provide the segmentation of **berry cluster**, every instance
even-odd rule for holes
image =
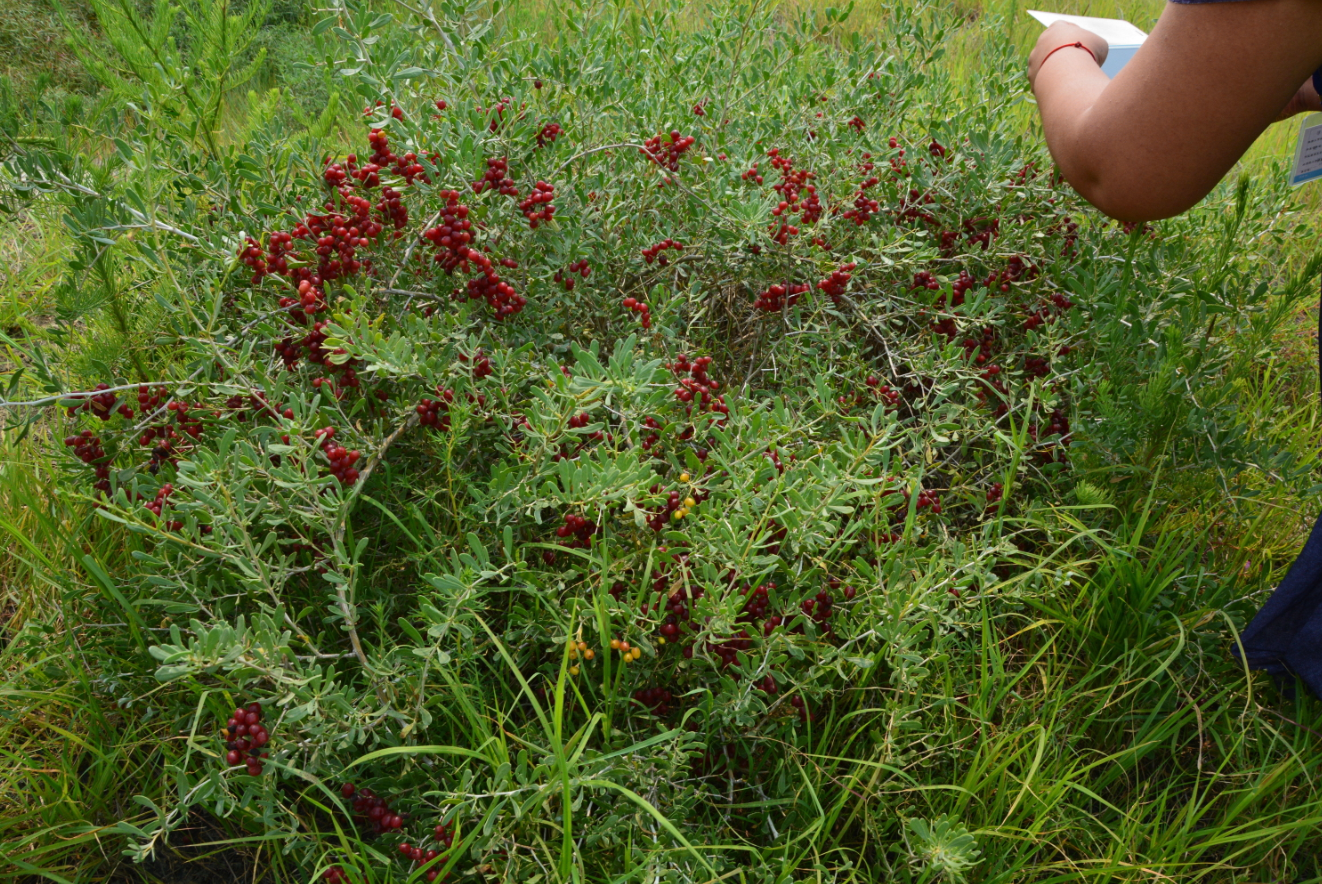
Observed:
[[[390,113],[393,118],[397,120],[404,120],[404,114],[401,108],[392,103]],[[364,116],[371,116],[375,109],[384,106],[384,101],[379,99],[375,103],[375,104],[364,108],[363,113]]]
[[[573,452],[564,447],[553,456],[553,460],[557,462],[561,460],[574,458],[581,451],[591,443],[599,442],[605,439],[609,439],[610,435],[600,430],[582,436]],[[569,418],[568,427],[572,430],[583,429],[592,421],[588,413],[584,412]]]
[[[966,270],[961,269],[956,279],[951,285],[950,307],[963,306],[967,292],[976,287],[977,283]],[[941,309],[946,307],[944,294],[937,301],[937,308]]]
[[[537,143],[537,147],[540,148],[552,143],[563,133],[563,129],[558,123],[552,122],[543,126],[536,136]]]
[[[350,879],[342,867],[337,865],[327,869],[322,878],[329,884],[348,884]]]
[[[514,197],[518,196],[517,186],[508,176],[508,161],[505,157],[487,159],[485,172],[480,180],[472,182],[472,188],[475,194],[480,194],[489,190],[494,190],[503,195]]]
[[[564,515],[564,524],[556,529],[556,536],[562,540],[562,545],[571,548],[588,548],[592,537],[598,532],[598,526],[584,517],[573,513]]]
[[[834,609],[834,598],[828,590],[824,589],[816,593],[813,597],[805,599],[800,603],[800,608],[804,615],[810,618],[826,631],[831,631],[829,620]]]
[[[361,452],[357,450],[348,450],[333,441],[336,431],[335,427],[327,427],[316,431],[315,435],[322,440],[322,450],[329,462],[329,473],[338,480],[341,485],[351,486],[359,479],[359,472],[355,466],[361,456]]]
[[[936,200],[930,193],[924,194],[915,189],[911,189],[906,197],[901,199],[897,208],[894,212],[897,225],[906,221],[921,220],[931,225],[937,225],[937,218],[923,207],[932,205]]]
[[[434,863],[438,866],[444,862],[453,845],[454,835],[454,821],[438,824],[434,829],[433,833],[436,841],[440,844],[441,849],[427,849],[403,843],[399,846],[399,852],[413,862],[421,864]],[[439,875],[439,869],[434,867],[425,872],[425,880],[429,882],[435,882]],[[445,881],[449,879],[448,872],[445,877],[439,880]]]
[[[924,270],[916,272],[909,288],[910,291],[918,289],[938,290],[942,287],[933,274],[929,271]]]
[[[673,172],[677,172],[679,168],[679,162],[684,153],[692,147],[696,139],[692,136],[682,136],[678,130],[671,130],[666,141],[662,140],[664,136],[660,134],[646,140],[640,152],[659,166]]]
[[[409,218],[399,192],[386,187],[378,204],[355,192],[354,188],[371,189],[380,186],[382,172],[392,172],[408,183],[428,179],[415,153],[396,156],[390,148],[387,134],[375,128],[368,135],[373,152],[368,163],[359,168],[357,157],[351,154],[341,163],[326,159],[322,178],[333,191],[324,205],[324,213],[308,212],[291,230],[269,233],[266,249],[250,236],[239,252],[240,261],[252,270],[254,285],[270,274],[285,277],[294,292],[279,299],[279,304],[293,324],[306,324],[308,317],[325,309],[324,283],[371,268],[371,261],[358,258],[358,250],[374,243],[388,224],[399,237]],[[298,347],[288,338],[277,349],[288,366],[296,365]],[[304,257],[296,251],[297,242],[310,247],[315,258]]]
[[[728,416],[729,409],[725,402],[723,394],[720,394],[721,384],[710,377],[706,371],[712,360],[709,356],[699,357],[690,361],[687,354],[681,353],[674,362],[667,365],[678,377],[678,385],[674,393],[678,400],[689,405],[689,412],[696,399],[699,412],[712,412]]]
[[[1031,377],[1047,377],[1050,373],[1050,362],[1045,358],[1041,356],[1027,355],[1024,360],[1024,367],[1025,373]]]
[[[912,173],[908,166],[908,160],[905,158],[906,150],[898,146],[898,139],[892,135],[888,140],[888,147],[897,151],[897,155],[889,160],[892,171],[892,176],[897,179],[910,176]]]
[[[1050,295],[1050,303],[1042,306],[1031,312],[1023,324],[1024,330],[1032,330],[1051,322],[1074,306],[1073,302],[1065,294],[1057,292]]]
[[[244,707],[237,707],[221,732],[226,742],[226,763],[231,766],[244,762],[248,775],[259,776],[263,769],[263,760],[270,755],[264,748],[268,743],[271,735],[262,723],[262,707],[256,703],[251,703]]]
[[[372,826],[374,835],[400,829],[404,822],[404,815],[393,812],[385,800],[366,788],[359,790],[351,783],[346,783],[341,786],[341,794],[346,799],[352,798],[352,808],[360,816],[365,818]]]
[[[641,658],[642,654],[641,648],[632,646],[626,641],[618,639],[611,639],[609,645],[611,649],[621,652],[621,662],[626,663],[635,661]]]
[[[711,640],[706,643],[706,649],[720,659],[722,668],[727,668],[736,664],[740,653],[746,653],[753,648],[753,641],[747,629],[742,629],[734,635],[721,640]],[[732,678],[739,680],[739,673],[731,673]]]
[[[872,389],[875,395],[881,399],[887,406],[894,407],[898,405],[902,396],[899,391],[892,388],[888,385],[881,384],[879,379],[873,375],[869,375],[865,380],[865,385]]]
[[[646,263],[650,264],[659,259],[659,263],[664,266],[668,263],[667,258],[661,253],[669,249],[680,251],[684,248],[682,243],[669,238],[659,242],[648,248],[642,250],[643,257]]]
[[[589,277],[591,270],[587,259],[581,259],[569,264],[563,271],[557,270],[554,275],[553,280],[562,285],[566,291],[573,291],[575,284],[574,274],[576,274],[585,279]]]
[[[810,285],[803,283],[785,283],[771,285],[758,296],[753,305],[754,309],[763,312],[778,312],[797,303],[802,295],[810,290]]]
[[[759,168],[758,163],[753,163],[750,169],[741,174],[741,179],[745,181],[754,182],[759,185],[763,185],[763,177],[759,172]]]
[[[472,356],[462,353],[457,356],[462,363],[472,363],[471,368],[472,377],[476,380],[480,380],[493,374],[493,370],[490,359],[480,347]]]
[[[779,217],[785,214],[798,214],[802,224],[811,224],[820,219],[823,211],[815,186],[808,182],[816,177],[813,172],[803,169],[795,169],[793,159],[781,155],[778,148],[773,148],[766,153],[771,159],[771,165],[781,174],[781,181],[773,186],[773,190],[780,194],[781,200],[772,211],[773,216]]]
[[[527,299],[516,292],[514,288],[496,273],[491,259],[479,252],[469,249],[468,259],[476,265],[480,271],[479,275],[470,280],[466,287],[468,298],[472,300],[485,300],[494,311],[494,318],[498,321],[502,321],[520,312],[527,303]]]
[[[655,417],[646,417],[642,424],[644,429],[650,431],[645,434],[641,442],[641,447],[644,451],[658,456],[661,452],[659,444],[660,438],[659,432],[662,428],[661,424]]]
[[[919,488],[916,506],[918,512],[929,508],[933,514],[939,515],[942,511],[939,492]],[[901,502],[891,506],[891,510],[894,514],[902,516],[907,511],[911,497],[909,491],[903,488],[889,488],[881,493],[883,497],[893,494],[900,494]]]
[[[64,446],[72,448],[75,456],[83,463],[94,467],[96,480],[92,488],[104,495],[110,495],[110,464],[100,438],[89,430],[83,430],[81,434],[68,436],[64,440]]]
[[[854,261],[842,265],[817,284],[817,288],[830,297],[833,302],[838,305],[842,298],[852,277],[851,273],[858,266]]]
[[[861,117],[856,115],[852,119],[848,121],[847,125],[859,133],[863,132],[865,128],[865,124]]]
[[[995,482],[986,493],[986,510],[993,510],[1002,499],[1004,490],[1003,483]]]
[[[985,252],[990,246],[992,241],[999,232],[1000,219],[992,219],[976,218],[963,221],[963,228],[966,234],[967,240],[970,245],[980,243]]]
[[[166,483],[157,492],[154,499],[144,504],[145,508],[152,512],[159,519],[162,515],[163,509],[169,505],[169,499],[175,490],[172,484]],[[167,530],[177,531],[183,528],[183,522],[176,520],[168,520],[162,523]]]
[[[96,386],[94,394],[79,394],[72,398],[77,398],[81,400],[81,405],[68,407],[68,417],[73,417],[80,411],[88,411],[103,421],[108,421],[114,412],[117,401],[116,393],[109,391],[109,384],[100,383]],[[126,405],[119,407],[120,415],[130,420],[133,416],[133,410]]]
[[[651,329],[650,308],[646,303],[642,302],[631,296],[627,296],[622,301],[622,305],[627,309],[639,314],[641,326],[645,329]]]
[[[136,396],[140,411],[144,416],[158,409],[168,396],[168,392],[165,387],[159,385],[153,390],[146,384],[139,384]]]
[[[971,358],[976,365],[985,365],[994,356],[996,341],[996,329],[991,326],[985,326],[977,338],[966,338],[962,343],[966,358]]]
[[[657,717],[663,717],[669,714],[674,697],[670,691],[659,687],[651,687],[637,690],[633,693],[632,697],[635,702],[648,710]]]
[[[702,587],[682,585],[672,593],[666,594],[670,583],[667,574],[667,568],[662,566],[653,582],[653,588],[660,596],[657,605],[657,614],[666,613],[659,629],[660,634],[657,640],[659,644],[677,640],[683,627],[693,632],[697,631],[690,602],[695,602],[705,596]],[[693,654],[692,644],[687,644],[684,650],[684,657],[691,658]],[[642,613],[646,615],[651,607],[645,603],[642,607]]]
[[[577,661],[581,658],[590,662],[595,658],[595,650],[587,646],[586,642],[582,641],[574,641],[570,640],[567,645],[567,650],[570,660],[575,662],[569,667],[568,671],[571,676],[577,676],[580,671],[579,665]]]
[[[494,133],[498,131],[503,121],[504,112],[512,105],[513,101],[512,97],[505,96],[496,103],[491,110],[494,115],[491,120],[488,127],[489,131]],[[479,114],[484,113],[484,109],[480,106],[475,109]],[[443,102],[438,102],[438,107],[444,111]],[[522,111],[526,105],[520,104],[520,110]]]
[[[453,402],[453,393],[450,389],[440,390],[438,399],[422,398],[416,407],[416,412],[419,418],[419,422],[422,426],[429,427],[442,431],[448,431],[451,426],[449,411],[450,406]]]
[[[522,212],[529,222],[530,229],[537,229],[540,224],[550,221],[556,210],[551,201],[555,195],[553,184],[538,180],[529,195],[519,203],[519,207]]]
[[[869,189],[877,185],[881,180],[874,175],[862,180],[854,194],[853,204],[851,208],[842,213],[842,217],[848,220],[852,220],[856,226],[864,226],[874,215],[881,213],[881,206],[880,201],[868,195]],[[868,161],[864,166],[864,170],[870,172],[874,164]],[[865,158],[871,156],[864,153]]]
[[[753,623],[767,617],[770,605],[769,590],[775,587],[774,582],[768,582],[748,590],[747,597],[739,618],[743,622]],[[780,624],[782,618],[774,617],[775,625],[764,625],[764,632],[769,635],[771,630]]]
[[[667,520],[674,521],[679,521],[686,517],[699,501],[694,496],[682,497],[680,492],[672,490],[668,493],[662,510],[648,518],[648,524],[654,532],[659,532]],[[660,492],[660,486],[652,486],[652,493]]]
[[[434,259],[448,274],[461,266],[466,268],[471,250],[468,245],[472,240],[472,222],[468,220],[471,208],[458,202],[459,191],[447,190],[436,194],[446,200],[438,225],[423,232],[421,236],[438,249]]]
[[[1037,454],[1038,459],[1043,462],[1056,461],[1064,462],[1066,458],[1063,450],[1071,444],[1072,438],[1068,417],[1063,408],[1057,408],[1051,412],[1045,432],[1042,432],[1037,423],[1030,424],[1028,431],[1029,436],[1036,444],[1040,438],[1059,437],[1059,445],[1049,445]]]

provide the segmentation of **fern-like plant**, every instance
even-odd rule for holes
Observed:
[[[92,78],[128,101],[145,96],[151,112],[168,121],[180,134],[201,144],[214,157],[226,96],[248,83],[261,68],[266,50],[252,48],[270,8],[270,0],[256,0],[237,11],[229,0],[187,0],[178,6],[168,0],[154,0],[148,12],[128,0],[88,0],[100,30],[95,39],[76,26],[72,12],[59,2],[55,3],[69,34],[69,43]]]

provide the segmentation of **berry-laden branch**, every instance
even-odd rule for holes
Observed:
[[[339,551],[342,547],[349,516],[362,488],[393,443],[405,432],[417,424],[419,415],[411,413],[383,442],[370,458],[359,474],[343,504],[337,523],[331,533],[332,549]],[[356,629],[356,619],[349,602],[349,582],[338,582],[336,586],[337,600],[345,620],[354,654],[364,668],[371,669]]]
[[[0,399],[0,408],[22,408],[44,406],[64,401],[77,400],[85,400],[102,393],[110,393],[128,390],[137,390],[145,384],[136,382],[129,384],[102,387],[94,391],[79,391],[71,393],[62,393],[33,400],[17,401],[12,401]],[[166,386],[167,382],[146,382],[149,387]],[[169,382],[171,386],[175,382]]]

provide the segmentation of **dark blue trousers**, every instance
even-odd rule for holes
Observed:
[[[1252,668],[1266,670],[1282,683],[1296,677],[1306,684],[1315,696],[1322,698],[1322,515],[1315,523],[1303,549],[1276,590],[1240,636],[1248,666]],[[1322,309],[1319,318],[1319,373],[1322,378]]]

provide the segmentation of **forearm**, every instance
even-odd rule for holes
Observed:
[[[1110,81],[1087,51],[1070,46],[1051,54],[1034,73],[1034,88],[1048,148],[1059,170],[1075,189],[1092,204],[1107,211],[1098,201],[1104,180],[1104,169],[1098,165],[1095,147],[1098,134],[1090,124],[1093,108]]]
[[[1179,214],[1203,199],[1272,121],[1319,107],[1311,82],[1299,87],[1322,60],[1322,7],[1314,0],[1265,0],[1245,3],[1169,4],[1141,50],[1112,81],[1098,67],[1106,52],[1106,42],[1076,26],[1057,23],[1044,31],[1029,59],[1028,75],[1038,102],[1048,147],[1061,173],[1080,194],[1102,212],[1125,221],[1148,221]],[[1081,41],[1099,60],[1072,46]]]

